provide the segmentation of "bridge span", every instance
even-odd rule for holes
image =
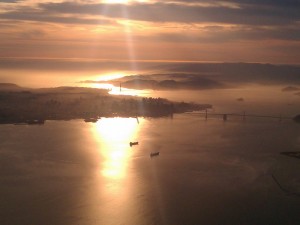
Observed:
[[[187,112],[190,114],[203,115],[206,121],[209,117],[221,117],[223,121],[227,121],[229,118],[230,117],[240,117],[244,122],[246,119],[247,118],[266,118],[277,119],[278,121],[287,120],[291,120],[295,119],[293,117],[289,117],[283,116],[279,114],[278,116],[272,115],[268,115],[250,114],[245,113],[247,112],[239,113],[220,113],[208,112],[207,110],[203,112]]]

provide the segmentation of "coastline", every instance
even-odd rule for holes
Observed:
[[[181,113],[204,110],[213,107],[209,104],[201,104],[181,102],[175,102],[162,98],[148,98],[135,96],[117,95],[110,95],[107,90],[94,88],[72,87],[56,87],[58,88],[36,89],[24,90],[20,89],[12,90],[0,90],[0,124],[11,124],[22,125],[26,124],[33,125],[40,125],[44,124],[46,120],[63,120],[82,119],[88,122],[93,122],[102,117],[166,117],[171,116],[176,113]]]

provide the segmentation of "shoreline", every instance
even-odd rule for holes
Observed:
[[[25,91],[23,90],[0,90],[0,124],[14,124],[18,125],[27,124],[31,125],[42,124],[47,120],[63,120],[82,119],[91,122],[102,117],[147,117],[152,118],[165,117],[169,117],[177,113],[182,113],[196,111],[200,111],[212,108],[211,104],[203,104],[180,102],[175,102],[162,98],[143,97],[122,95],[112,95],[108,94],[107,90],[93,88],[71,87],[57,87],[59,88],[35,89]]]

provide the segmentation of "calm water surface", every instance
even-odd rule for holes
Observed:
[[[279,122],[275,119],[251,119],[244,121],[238,118],[224,122],[219,118],[210,118],[206,121],[200,115],[180,114],[170,118],[152,119],[136,118],[103,118],[96,123],[86,123],[80,120],[66,121],[47,121],[44,126],[26,126],[0,125],[0,224],[15,225],[33,224],[54,225],[133,225],[169,224],[173,225],[192,224],[227,224],[231,225],[299,224],[300,218],[300,164],[298,159],[279,154],[284,151],[300,151],[300,125],[288,120]],[[152,158],[148,155],[154,151],[159,151],[161,155]],[[138,141],[139,145],[129,147],[129,141]]]

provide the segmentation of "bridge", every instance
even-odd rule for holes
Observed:
[[[206,109],[205,112],[189,112],[189,114],[194,114],[203,115],[207,121],[208,117],[219,117],[219,116],[224,120],[222,121],[226,121],[230,118],[228,117],[241,117],[242,120],[245,121],[247,117],[258,118],[266,118],[277,119],[278,121],[287,120],[291,120],[295,119],[291,117],[287,117],[280,115],[276,116],[266,115],[250,114],[246,114],[246,112],[240,113],[216,113],[208,112]]]

